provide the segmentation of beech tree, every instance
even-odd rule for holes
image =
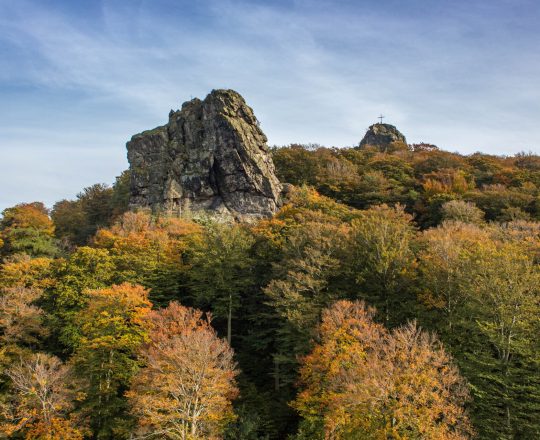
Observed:
[[[22,358],[26,359],[36,350],[41,349],[48,332],[44,324],[44,312],[34,304],[41,296],[42,292],[40,289],[17,286],[6,288],[0,288],[0,407],[4,402],[4,409],[7,424],[6,429],[13,428],[19,423],[15,421],[19,415],[14,414],[13,391],[10,387],[10,380],[6,372]]]
[[[69,386],[72,381],[70,369],[56,357],[40,353],[35,353],[8,369],[6,373],[10,380],[11,398],[4,406],[3,411],[6,420],[2,427],[5,434],[10,435],[17,432],[22,432],[28,440],[36,439],[45,440],[78,440],[83,438],[81,430],[77,429],[74,421],[67,417],[68,412],[72,409],[75,396],[73,389]]]
[[[486,435],[507,439],[516,438],[534,438],[540,431],[540,394],[538,386],[540,382],[540,345],[534,335],[540,331],[538,317],[540,313],[540,271],[532,256],[528,253],[529,245],[514,241],[485,240],[475,247],[467,275],[467,287],[471,294],[467,309],[474,318],[474,330],[480,333],[480,338],[472,348],[475,356],[467,356],[466,366],[475,388],[475,404],[478,414],[477,422]],[[497,414],[497,419],[491,420],[493,414]]]
[[[42,296],[42,291],[34,288],[20,287],[13,287],[0,289],[0,341],[4,344],[22,344],[28,346],[36,345],[41,337],[46,335],[47,331],[43,324],[43,311],[33,303]]]
[[[476,207],[473,203],[460,200],[452,200],[443,204],[441,208],[443,220],[450,221],[457,221],[465,223],[480,224],[483,222],[484,214],[482,210]]]
[[[208,440],[221,438],[225,426],[234,419],[231,402],[237,395],[234,379],[237,373],[233,359],[233,351],[225,341],[220,339],[210,325],[210,319],[204,319],[200,311],[184,307],[173,301],[166,309],[151,312],[147,318],[149,330],[149,342],[142,347],[140,354],[145,365],[134,378],[128,395],[133,413],[138,419],[139,428],[137,434],[142,438],[179,439],[184,440]]]
[[[539,272],[536,264],[538,252],[538,229],[528,222],[521,221],[500,226],[476,226],[457,222],[445,223],[438,228],[425,231],[419,242],[421,249],[418,255],[423,289],[420,299],[433,310],[432,323],[456,358],[462,371],[471,384],[471,416],[481,438],[535,438],[539,433],[540,395],[538,391],[540,383],[540,344],[531,335],[540,331],[537,317],[539,312],[538,278]]]
[[[6,258],[0,266],[0,287],[13,287],[17,286],[26,287],[32,287],[44,289],[53,286],[56,281],[53,272],[54,264],[55,260],[47,257],[40,257],[32,258],[24,253]]]
[[[82,414],[89,416],[93,433],[96,438],[110,439],[125,438],[129,429],[129,419],[125,418],[126,403],[124,396],[132,376],[136,371],[139,363],[136,356],[137,351],[146,338],[146,333],[144,317],[149,313],[151,304],[147,298],[148,293],[142,286],[132,285],[126,283],[108,288],[87,291],[88,301],[86,307],[79,312],[75,321],[80,327],[80,338],[77,344],[77,348],[71,361],[77,375],[83,383],[82,390],[85,395],[81,410]]]
[[[114,282],[129,282],[143,285],[150,290],[152,302],[159,305],[165,305],[172,299],[178,298],[180,289],[181,279],[186,276],[187,267],[182,263],[182,253],[186,251],[188,238],[201,233],[200,226],[192,222],[181,219],[164,217],[160,218],[154,218],[143,212],[136,213],[129,212],[121,216],[114,225],[107,229],[100,229],[93,240],[93,246],[108,250],[111,260],[115,267]]]
[[[72,244],[83,245],[88,237],[87,229],[85,224],[86,220],[85,214],[82,208],[80,201],[62,199],[54,204],[51,211],[51,218],[55,224],[55,235],[65,243]]]
[[[387,150],[310,146],[272,149],[281,180],[305,186],[284,188],[283,205],[273,217],[244,224],[170,218],[166,215],[128,212],[129,174],[124,172],[112,189],[98,184],[83,191],[75,201],[59,201],[50,215],[41,203],[24,203],[4,210],[0,223],[0,439],[90,439],[96,440],[193,437],[244,440],[288,438],[299,430],[299,439],[466,439],[472,432],[462,408],[466,405],[479,440],[538,440],[540,435],[540,221],[540,155],[498,156],[476,154],[467,156],[424,148],[405,151],[402,145]],[[227,343],[218,339],[203,314],[177,306],[151,312],[148,294],[156,310],[175,299],[214,312],[213,329],[232,340],[241,375],[237,375]],[[363,299],[381,314],[349,307],[325,309],[339,299]],[[414,316],[424,328],[437,332],[446,348],[413,324],[390,330]],[[54,405],[42,407],[38,395],[43,388],[54,395]],[[468,383],[470,399],[446,351],[451,354]],[[64,362],[34,362],[37,354]]]
[[[253,236],[241,225],[231,225],[214,223],[207,226],[203,234],[192,242],[191,255],[190,286],[194,295],[196,303],[206,307],[210,307],[215,316],[226,320],[227,326],[227,340],[230,345],[232,338],[232,322],[234,318],[235,311],[239,308],[242,296],[246,294],[253,285],[253,275],[252,270],[254,263],[250,251],[254,241]]]
[[[89,299],[87,291],[94,289],[98,289],[110,286],[113,282],[115,271],[113,262],[108,251],[104,249],[96,249],[89,247],[80,247],[66,260],[60,261],[54,272],[56,283],[52,288],[46,290],[44,308],[49,314],[50,327],[54,330],[55,336],[64,350],[72,351],[77,344],[80,336],[80,326],[78,322],[78,315],[85,307]]]
[[[320,341],[304,360],[300,373],[301,390],[293,405],[304,418],[298,438],[325,439],[379,439],[383,438],[440,439],[469,439],[472,435],[472,429],[462,405],[469,399],[467,389],[450,357],[434,337],[419,330],[414,322],[390,332],[381,325],[373,322],[374,309],[369,309],[361,302],[339,301],[324,312],[319,332]]]
[[[10,254],[23,253],[33,256],[54,256],[58,250],[54,242],[54,225],[49,217],[48,212],[43,203],[39,202],[19,204],[13,207],[5,209],[2,213],[2,218],[0,221],[0,253],[5,256]]]
[[[399,205],[392,208],[385,205],[380,205],[360,212],[358,218],[352,221],[352,269],[357,275],[357,280],[368,301],[379,308],[384,320],[387,325],[394,321],[404,301],[404,286],[414,274],[416,265],[415,258],[410,246],[415,234],[411,216],[405,212],[403,207]]]
[[[276,388],[286,385],[292,385],[296,379],[298,357],[308,353],[316,326],[320,319],[322,310],[329,304],[339,297],[338,291],[334,288],[333,281],[340,278],[343,272],[340,259],[343,255],[348,230],[344,227],[318,222],[309,222],[295,229],[288,235],[283,260],[274,265],[274,278],[264,289],[269,304],[279,318],[281,324],[277,330],[274,377]]]
[[[472,264],[472,253],[478,244],[486,240],[490,240],[489,233],[473,225],[457,222],[447,222],[436,228],[424,231],[419,240],[419,244],[422,248],[418,254],[419,267],[424,289],[420,294],[420,300],[430,308],[442,311],[442,318],[446,325],[437,327],[449,335],[453,334],[456,321],[464,318],[464,306],[471,293],[467,288],[465,281]]]

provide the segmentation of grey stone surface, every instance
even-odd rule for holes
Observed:
[[[279,207],[281,186],[275,174],[273,163],[267,145],[267,139],[252,111],[240,94],[231,90],[214,90],[202,101],[196,98],[183,104],[181,110],[171,111],[166,125],[134,135],[127,145],[131,176],[131,196],[130,203],[132,208],[148,208],[155,212],[159,211],[174,215],[202,211],[232,216],[237,219],[259,218],[271,216]]]
[[[370,126],[364,137],[361,141],[359,145],[360,148],[371,146],[378,147],[381,151],[385,151],[388,146],[393,142],[402,142],[406,145],[406,137],[394,126],[389,124],[377,123]]]

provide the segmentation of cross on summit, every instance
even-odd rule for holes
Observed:
[[[383,118],[384,118],[386,117],[381,114],[378,118],[379,120],[380,118],[380,124],[382,124]]]

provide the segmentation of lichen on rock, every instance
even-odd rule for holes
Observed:
[[[131,193],[130,204],[132,208],[142,208],[174,215],[181,215],[187,211],[192,212],[203,211],[232,216],[238,219],[260,218],[271,216],[279,208],[281,185],[274,173],[274,167],[267,144],[267,139],[252,111],[240,94],[232,90],[214,90],[203,100],[195,98],[183,104],[181,110],[171,111],[166,125],[134,135],[127,145],[131,176]]]

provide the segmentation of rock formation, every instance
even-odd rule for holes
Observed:
[[[131,207],[178,215],[186,211],[206,211],[233,216],[238,219],[258,218],[271,216],[278,209],[281,186],[274,173],[274,167],[267,145],[267,139],[252,111],[240,94],[231,90],[214,90],[202,101],[196,98],[183,104],[181,110],[171,111],[166,125],[134,135],[127,145],[131,176]]]
[[[394,142],[401,142],[406,144],[406,137],[394,126],[389,124],[378,123],[371,125],[359,145],[360,149],[369,146],[373,146],[378,148],[382,151],[386,151],[389,145]]]

